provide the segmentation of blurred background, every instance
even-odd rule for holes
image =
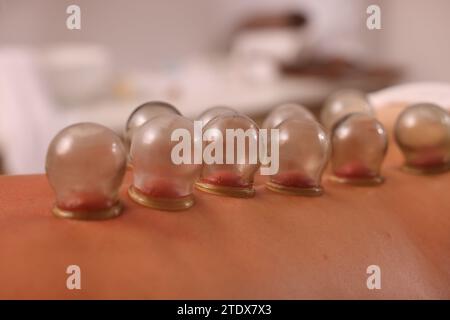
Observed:
[[[219,105],[228,105],[259,120],[277,105],[286,102],[299,102],[318,113],[325,98],[336,89],[350,87],[370,92],[398,83],[416,81],[450,81],[450,44],[448,40],[450,0],[378,0],[244,0],[131,0],[0,0],[0,174],[19,174],[44,172],[45,153],[50,140],[63,126],[82,121],[98,122],[122,134],[128,116],[136,106],[150,100],[163,100],[174,104],[184,115],[193,119],[206,108]],[[68,30],[66,8],[73,3],[81,7],[81,30]],[[381,9],[381,30],[367,30],[367,6],[377,4]]]

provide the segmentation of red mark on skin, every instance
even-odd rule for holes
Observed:
[[[116,201],[110,198],[105,197],[104,195],[99,193],[85,192],[79,192],[75,194],[60,201],[58,201],[57,205],[60,209],[64,210],[73,211],[95,211],[107,209],[113,206]]]
[[[360,179],[369,178],[374,178],[377,174],[368,168],[362,163],[358,161],[353,161],[355,162],[348,163],[344,165],[339,168],[335,169],[334,174],[339,177],[346,178]]]
[[[202,182],[215,185],[233,187],[247,187],[250,185],[248,182],[242,181],[242,177],[232,172],[222,171],[224,172],[217,172],[205,178],[202,178]]]
[[[284,172],[276,175],[271,178],[271,181],[277,184],[289,187],[307,188],[316,187],[317,185],[314,180],[301,173],[297,172]]]
[[[137,189],[142,192],[142,193],[151,197],[160,198],[177,198],[182,197],[187,195],[181,194],[178,187],[172,182],[165,179],[160,179],[158,180],[151,180],[151,184],[147,185],[143,188]]]
[[[438,152],[427,152],[414,157],[414,158],[409,161],[409,162],[412,166],[419,167],[427,168],[438,167],[443,165],[446,163],[445,158],[443,155]]]

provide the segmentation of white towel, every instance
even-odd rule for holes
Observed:
[[[389,103],[398,102],[411,103],[409,104],[424,102],[433,103],[450,110],[450,83],[432,82],[417,82],[415,83],[409,83],[393,86],[373,93],[369,95],[369,99],[375,108],[381,108],[389,105]]]
[[[45,171],[45,157],[48,144],[56,130],[56,117],[52,103],[43,87],[43,83],[39,77],[38,65],[35,56],[31,50],[16,48],[0,48],[0,151],[2,155],[6,172],[12,174],[41,173]]]

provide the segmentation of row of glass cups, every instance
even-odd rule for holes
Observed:
[[[130,198],[141,205],[162,210],[186,210],[194,204],[193,188],[219,195],[239,197],[251,197],[255,194],[254,179],[262,161],[250,162],[251,154],[250,145],[260,145],[259,127],[253,120],[229,107],[215,107],[207,110],[196,119],[202,123],[200,135],[196,134],[194,122],[186,118],[173,106],[164,102],[148,102],[135,109],[126,123],[124,141],[110,129],[94,123],[79,123],[63,129],[51,142],[47,154],[46,170],[49,181],[56,194],[56,201],[52,212],[59,217],[82,219],[103,219],[117,216],[123,211],[118,193],[127,168],[132,171],[133,181],[128,190]],[[263,145],[269,153],[274,142],[278,144],[276,160],[271,153],[272,161],[278,161],[278,171],[269,176],[265,184],[268,189],[280,193],[294,195],[315,196],[323,194],[322,175],[330,159],[331,174],[330,178],[338,182],[361,185],[377,185],[384,181],[380,171],[388,146],[388,140],[385,128],[376,118],[373,109],[364,94],[349,89],[333,94],[326,102],[321,114],[321,125],[309,110],[298,104],[291,103],[278,106],[267,117],[260,128],[268,130]],[[405,157],[404,169],[415,173],[438,173],[447,171],[450,167],[450,115],[447,111],[435,105],[423,103],[408,107],[399,116],[395,125],[395,138]],[[200,143],[203,151],[214,144],[221,144],[224,151],[228,153],[226,142],[228,128],[247,132],[245,150],[232,149],[234,162],[203,163],[203,159],[194,159],[195,145]],[[179,128],[189,133],[189,147],[179,154],[180,158],[193,159],[182,163],[173,162],[174,149],[181,141],[172,137]],[[271,139],[270,129],[277,129],[277,141]]]

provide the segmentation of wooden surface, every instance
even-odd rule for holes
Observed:
[[[131,177],[126,177],[120,195],[127,209],[121,217],[102,222],[64,220],[53,217],[50,211],[54,198],[45,176],[0,176],[0,298],[231,298],[352,298],[450,298],[450,173],[436,176],[415,176],[400,172],[401,156],[392,142],[383,169],[386,182],[378,187],[359,187],[336,184],[324,176],[325,195],[311,198],[280,195],[266,190],[259,179],[256,196],[252,199],[232,199],[196,192],[196,206],[185,212],[163,212],[142,207],[132,202],[125,193]],[[81,290],[67,290],[66,285],[66,267],[72,264],[81,266]],[[381,290],[368,290],[366,268],[374,264],[381,267]]]

